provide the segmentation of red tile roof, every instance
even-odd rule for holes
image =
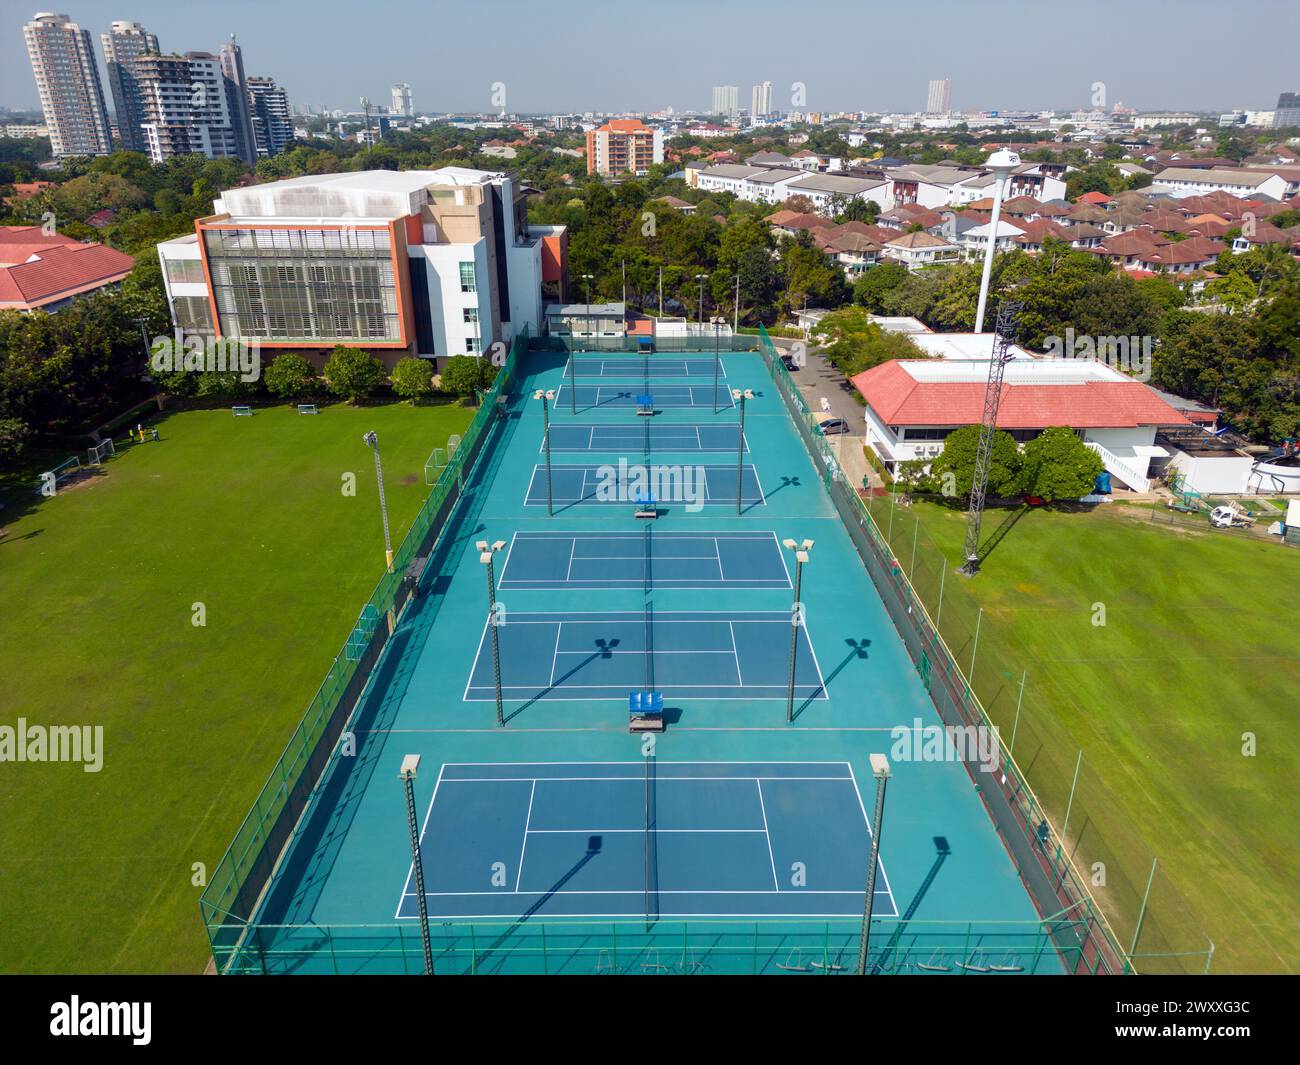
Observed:
[[[120,281],[130,272],[135,263],[131,256],[99,244],[84,244],[63,236],[44,234],[40,227],[0,227],[0,308],[32,309]]]
[[[1112,198],[1105,194],[1098,191],[1090,191],[1079,196],[1076,201],[1078,203],[1087,203],[1097,205],[1103,205],[1111,202]]]
[[[1139,381],[1089,381],[1069,384],[1003,384],[997,423],[1001,429],[1039,429],[1063,424],[1075,428],[1128,428],[1144,425],[1181,425],[1188,420]],[[904,362],[890,361],[852,377],[851,381],[884,423],[894,425],[977,425],[982,417],[985,382],[919,382],[907,372]]]

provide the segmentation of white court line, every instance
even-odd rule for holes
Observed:
[[[728,621],[728,626],[731,637],[733,658],[739,684],[744,687],[743,675],[740,668],[738,649],[735,638],[734,629],[734,625]]]
[[[550,678],[547,685],[548,688],[554,686],[555,672],[558,662],[558,658],[560,653],[559,648],[564,622],[561,621],[556,624],[556,638],[553,650]]]
[[[521,884],[522,872],[524,865],[524,859],[529,832],[529,827],[531,820],[531,812],[535,795],[537,780],[533,779],[530,791],[530,797],[526,816],[526,820],[517,872],[515,893],[518,893]]]
[[[689,889],[662,889],[657,893],[665,895],[825,895],[835,896],[864,894],[862,889],[799,889],[795,891],[784,891],[768,889]],[[513,892],[504,890],[492,891],[426,892],[426,897],[445,897],[512,896],[517,894],[525,896],[562,895],[582,896],[629,895],[643,895],[643,888],[631,889],[575,890]],[[808,916],[803,914],[784,914],[778,913],[759,916],[794,918]],[[446,919],[460,920],[464,918],[441,915]],[[855,911],[852,916],[861,917],[861,911]],[[564,914],[563,917],[585,916]]]
[[[530,830],[530,834],[549,835],[581,835],[644,834],[646,830],[642,828],[597,828]],[[654,834],[763,834],[765,829],[666,829],[654,828]]]
[[[869,839],[873,834],[869,817],[867,813],[851,762],[845,762],[851,778],[854,790],[857,795],[859,803],[866,825]],[[884,881],[884,893],[889,897],[892,907],[897,915],[897,902],[893,895],[883,861],[883,856],[878,853],[877,859],[881,876]]]
[[[572,569],[576,551],[577,541],[577,537],[575,536],[570,539],[570,549],[565,581],[568,583],[571,581]]]
[[[422,850],[426,831],[447,764],[445,763],[440,767],[438,777],[421,825],[419,838]],[[408,873],[402,889],[394,919],[400,919],[402,906],[406,898],[414,894],[408,890],[414,875],[414,860],[408,863]]]
[[[633,776],[453,776],[446,783],[451,784],[525,784],[538,780],[548,783],[563,783],[568,784],[585,783],[638,784],[642,783]],[[768,780],[778,783],[788,780],[802,780],[809,783],[818,780],[833,780],[840,783],[849,783],[849,776],[665,776],[663,784],[693,784],[702,780],[709,783],[735,783],[747,780]],[[680,829],[675,831],[724,832],[759,832],[758,828],[699,828],[695,830]],[[623,828],[623,832],[643,832],[646,828]],[[542,828],[533,828],[533,832],[549,831]],[[530,761],[524,765],[535,765]]]
[[[763,798],[761,781],[755,778],[756,785],[763,819],[764,831],[767,841],[768,848],[775,893],[780,893],[779,881],[777,876],[768,823],[766,816],[765,803]]]

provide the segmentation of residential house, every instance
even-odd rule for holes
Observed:
[[[937,264],[956,262],[960,256],[960,249],[947,241],[924,231],[903,234],[887,242],[882,249],[883,256],[901,262],[913,271]]]

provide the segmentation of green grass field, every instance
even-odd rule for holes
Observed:
[[[157,422],[163,441],[121,450],[101,475],[46,501],[10,484],[2,497],[0,551],[5,607],[0,619],[0,724],[103,725],[103,771],[88,774],[77,764],[0,763],[0,971],[194,972],[207,961],[207,943],[199,920],[196,864],[213,870],[383,569],[383,544],[372,454],[361,438],[371,428],[379,435],[395,547],[427,494],[422,465],[433,448],[465,428],[474,412],[466,407],[390,405],[357,409],[332,405],[313,418],[285,407],[260,409],[253,418],[233,418],[228,410],[181,412]],[[191,624],[196,602],[206,607],[206,625]],[[355,474],[356,495],[342,493],[345,474]]]
[[[1300,937],[1295,916],[1299,877],[1294,842],[1300,757],[1294,725],[1300,691],[1300,552],[1270,540],[1148,522],[1145,508],[1101,507],[1073,514],[1044,509],[1026,511],[1004,534],[973,581],[946,571],[941,627],[963,670],[977,653],[975,687],[1006,740],[1012,736],[1021,670],[1029,671],[1014,755],[1060,827],[1068,800],[1078,749],[1083,763],[1067,836],[1085,876],[1098,855],[1106,860],[1106,881],[1093,887],[1127,949],[1152,859],[1160,860],[1138,953],[1204,948],[1203,932],[1215,942],[1214,972],[1294,972],[1300,964]],[[919,517],[916,583],[933,616],[942,557],[960,559],[966,516],[958,511],[921,502],[894,513],[892,543],[907,568]],[[1140,968],[1199,972],[1204,959],[1149,959]],[[990,538],[1015,512],[991,510],[986,516],[983,535]],[[889,526],[889,503],[881,498],[871,506],[883,529]],[[1247,732],[1255,737],[1255,755],[1243,755]],[[973,645],[981,606],[979,644]]]

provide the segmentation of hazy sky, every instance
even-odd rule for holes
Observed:
[[[1300,4],[1293,0],[1145,0],[889,0],[746,0],[537,0],[213,0],[67,0],[54,6],[90,30],[102,64],[98,36],[115,19],[137,20],[159,36],[163,51],[217,50],[233,31],[242,45],[247,73],[276,77],[292,102],[353,109],[363,94],[386,106],[392,82],[409,82],[419,111],[489,110],[493,83],[504,83],[507,110],[523,112],[708,108],[712,84],[736,84],[744,108],[754,81],[772,81],[774,108],[790,109],[791,83],[806,84],[806,110],[911,110],[925,107],[927,79],[949,76],[954,108],[1089,107],[1096,82],[1104,83],[1107,107],[1118,101],[1139,109],[1273,109],[1279,92],[1300,90]],[[0,106],[36,107],[37,95],[20,30],[35,6],[0,0]]]

